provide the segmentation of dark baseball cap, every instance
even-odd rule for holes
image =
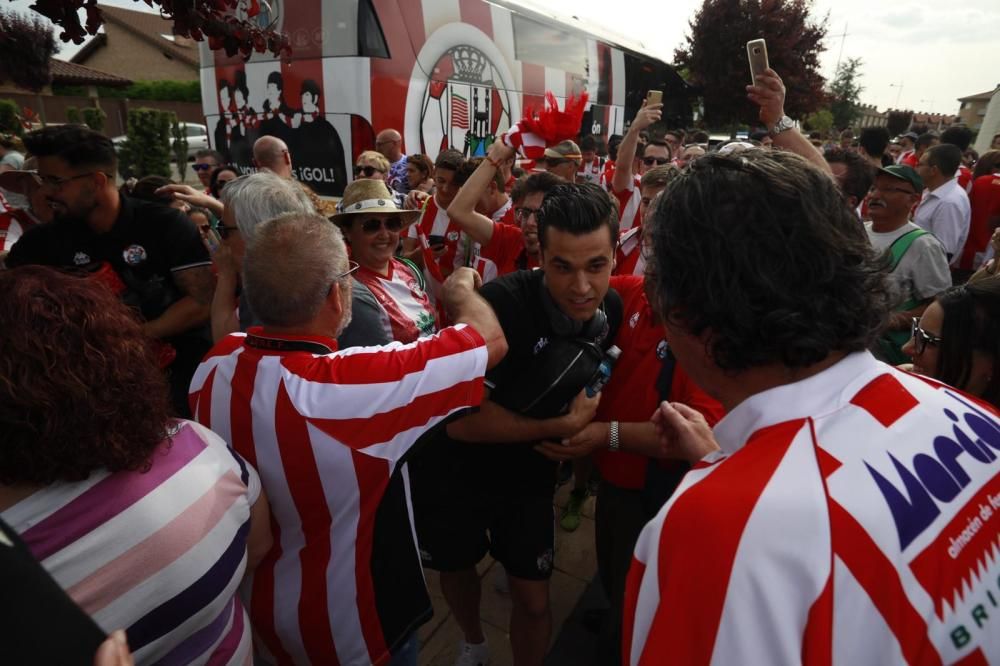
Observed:
[[[906,165],[892,165],[878,169],[879,173],[884,173],[893,177],[910,183],[915,189],[916,193],[922,192],[924,188],[924,184],[922,179],[918,173],[911,167]]]

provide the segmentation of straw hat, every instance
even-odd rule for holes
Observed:
[[[419,218],[421,211],[417,210],[402,210],[396,206],[393,195],[383,181],[371,179],[360,179],[349,184],[345,189],[343,197],[337,205],[337,212],[328,219],[338,224],[350,223],[351,216],[362,214],[393,214],[403,216],[403,222],[404,226],[411,224]]]

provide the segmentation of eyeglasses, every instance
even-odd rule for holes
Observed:
[[[375,168],[377,167],[367,166],[354,166],[354,175],[358,176],[363,173],[366,178],[371,178],[375,172],[381,173],[385,173],[380,169]]]
[[[217,165],[208,164],[202,163],[194,163],[191,168],[196,172],[203,171],[209,171],[217,167]]]
[[[514,210],[515,218],[521,221],[526,221],[533,215],[537,216],[540,209],[523,207],[519,207]]]
[[[235,225],[228,226],[220,223],[217,227],[217,230],[221,239],[226,240],[231,233],[235,232],[239,232],[239,227]]]
[[[363,221],[361,227],[362,231],[367,235],[374,235],[382,228],[391,233],[397,233],[401,231],[403,225],[401,217],[395,216],[393,217],[368,219]]]
[[[353,260],[349,260],[349,266],[348,270],[335,276],[332,281],[327,296],[328,296],[333,292],[333,288],[344,278],[349,276],[359,269],[359,264]]]
[[[643,165],[650,166],[657,165],[657,166],[669,164],[671,160],[668,158],[646,157],[642,159]]]
[[[88,177],[101,172],[97,171],[93,171],[73,176],[63,178],[55,176],[36,174],[36,176],[42,186],[48,186],[57,189],[61,188],[68,182],[79,179]]]
[[[917,355],[922,354],[928,344],[935,346],[939,346],[942,342],[942,338],[930,334],[920,327],[918,318],[912,318],[911,334],[914,345],[914,350]]]

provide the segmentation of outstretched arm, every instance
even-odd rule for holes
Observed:
[[[640,132],[661,119],[663,103],[647,105],[648,101],[644,100],[640,109],[619,146],[615,163],[615,169],[612,184],[613,191],[622,192],[630,189],[634,176],[633,168]]]
[[[759,118],[769,130],[777,124],[784,115],[785,88],[778,74],[769,68],[756,77],[756,84],[746,87],[749,99],[760,107]],[[821,170],[832,176],[831,168],[819,150],[797,129],[793,128],[772,135],[773,146],[799,155]]]

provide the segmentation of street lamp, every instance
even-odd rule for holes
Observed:
[[[895,108],[899,109],[899,103],[901,94],[903,87],[903,80],[898,84],[889,84],[889,88],[898,88],[896,100]]]

